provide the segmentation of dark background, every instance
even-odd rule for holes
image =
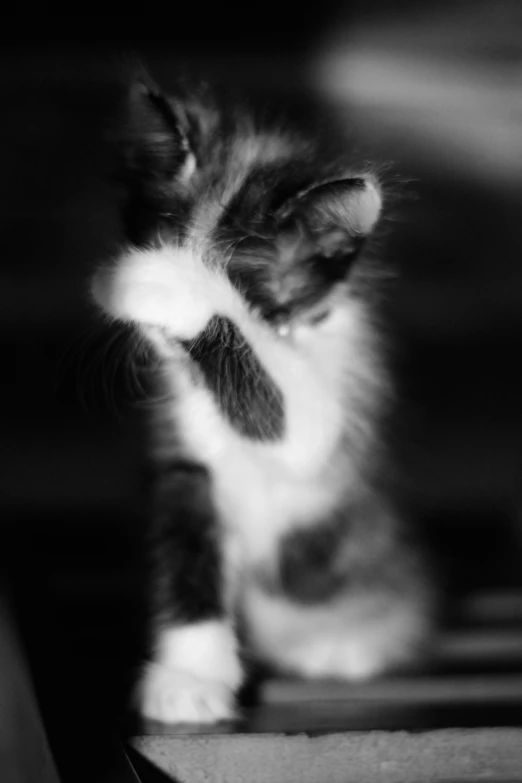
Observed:
[[[138,56],[166,89],[182,64],[221,81],[267,88],[283,101],[308,92],[325,100],[371,157],[391,164],[405,182],[403,208],[391,227],[387,252],[403,273],[391,304],[402,341],[402,383],[410,427],[400,446],[411,512],[443,559],[447,585],[457,589],[520,584],[522,532],[522,446],[520,358],[522,354],[522,145],[521,122],[522,16],[516,2],[482,3],[371,2],[344,4],[332,1],[305,5],[272,2],[238,7],[144,9],[138,14],[13,18],[3,27],[0,60],[0,307],[2,434],[0,440],[1,562],[10,575],[39,690],[51,728],[71,744],[78,724],[63,722],[66,715],[112,726],[128,681],[127,664],[136,653],[139,534],[143,518],[140,485],[141,434],[123,342],[117,333],[111,343],[88,303],[88,278],[93,268],[117,247],[121,234],[114,191],[106,176],[112,165],[108,129],[118,108],[125,65]]]

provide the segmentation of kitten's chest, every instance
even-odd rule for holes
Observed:
[[[222,522],[240,541],[243,556],[253,561],[269,558],[280,535],[293,526],[316,520],[332,501],[335,481],[330,467],[338,441],[339,427],[335,428],[332,418],[336,406],[327,400],[327,389],[302,377],[290,379],[275,375],[284,410],[284,427],[279,437],[264,440],[243,435],[225,413],[216,395],[186,363],[171,366],[168,377],[172,392],[171,402],[163,408],[162,417],[168,416],[175,427],[183,452],[209,469],[213,485],[213,496]]]
[[[185,356],[170,362],[166,376],[170,401],[165,412],[175,427],[181,442],[191,455],[218,474],[229,464],[239,474],[243,465],[249,474],[259,474],[272,484],[276,477],[288,476],[289,480],[313,480],[334,452],[345,422],[344,401],[338,378],[334,378],[320,366],[290,353],[278,353],[274,346],[259,344],[252,353],[256,360],[250,364],[245,360],[244,348],[237,363],[226,364],[219,355],[209,362],[213,369],[204,368]]]

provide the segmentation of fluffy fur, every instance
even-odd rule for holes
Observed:
[[[153,416],[153,453],[159,465],[173,465],[156,489],[151,658],[137,692],[143,715],[161,720],[206,721],[229,717],[242,676],[234,628],[237,617],[244,625],[250,652],[279,667],[308,676],[367,677],[414,656],[428,634],[430,593],[381,478],[387,470],[379,431],[390,389],[374,295],[377,264],[363,245],[381,216],[382,192],[375,173],[354,166],[331,140],[260,119],[240,105],[222,106],[212,97],[191,93],[168,99],[142,82],[132,88],[126,136],[127,231],[133,242],[93,277],[94,300],[109,316],[136,326],[162,359],[161,396]],[[198,475],[184,465],[200,466]]]

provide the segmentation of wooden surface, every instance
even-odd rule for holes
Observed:
[[[522,781],[522,593],[513,591],[478,594],[465,603],[457,627],[444,633],[431,660],[422,670],[358,685],[335,682],[305,682],[295,679],[268,679],[259,687],[257,704],[244,707],[240,721],[210,727],[166,726],[150,722],[135,729],[130,745],[153,765],[178,783],[211,783],[215,781],[265,783],[341,781],[345,783],[422,783],[426,781]]]
[[[461,627],[444,635],[430,671],[353,686],[336,683],[305,683],[294,680],[268,680],[260,691],[261,705],[245,710],[243,723],[189,733],[186,727],[165,727],[149,724],[132,741],[133,746],[160,770],[180,783],[254,781],[260,783],[294,781],[360,783],[422,783],[426,781],[522,781],[522,639],[516,628],[522,617],[518,612],[519,595],[498,593],[475,597],[465,608]]]
[[[337,733],[319,737],[274,735],[254,737],[250,735],[221,736],[217,735],[195,738],[145,736],[133,739],[133,746],[178,783],[285,783],[423,783],[427,781],[522,781],[522,729],[478,729],[472,730],[445,730],[417,734],[405,732],[357,732]]]

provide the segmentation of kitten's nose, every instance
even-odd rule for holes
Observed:
[[[290,308],[287,306],[273,306],[269,310],[265,311],[265,318],[274,328],[278,329],[288,323],[291,315]]]
[[[263,316],[266,321],[280,336],[284,337],[288,336],[290,329],[290,315],[289,308],[285,307],[273,307],[263,312]]]

